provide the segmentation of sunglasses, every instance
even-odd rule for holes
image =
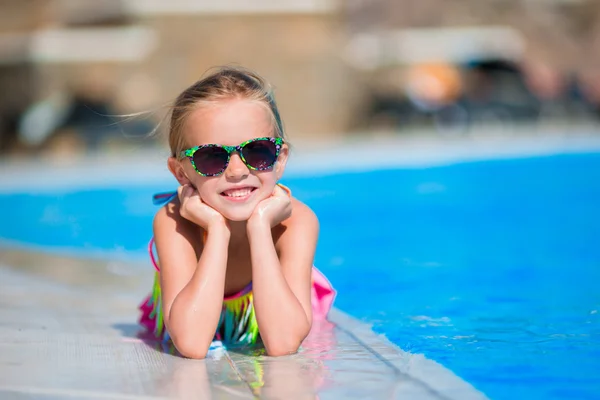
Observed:
[[[281,148],[284,142],[283,138],[263,137],[249,140],[237,146],[229,146],[214,144],[209,144],[198,146],[185,150],[181,151],[180,158],[189,158],[192,165],[198,174],[202,176],[217,176],[223,173],[229,164],[232,153],[237,151],[241,159],[249,169],[260,171],[270,169],[276,162]]]

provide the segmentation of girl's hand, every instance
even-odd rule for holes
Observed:
[[[287,192],[280,187],[276,185],[272,196],[260,202],[252,214],[248,222],[248,226],[252,226],[257,224],[266,226],[272,228],[291,216],[292,208],[291,199]]]
[[[189,184],[178,187],[178,195],[180,202],[180,213],[183,217],[200,226],[207,231],[216,227],[222,226],[226,227],[227,225],[225,218],[217,211],[202,201],[197,190]]]

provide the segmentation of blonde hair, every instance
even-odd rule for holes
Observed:
[[[190,113],[201,106],[225,100],[238,99],[245,99],[258,102],[264,105],[271,114],[274,136],[284,138],[284,130],[280,115],[272,93],[272,88],[263,78],[256,73],[243,68],[233,67],[222,67],[216,72],[198,81],[183,91],[176,99],[172,107],[168,136],[169,144],[172,156],[179,157],[180,152],[186,148],[184,133],[185,122]]]

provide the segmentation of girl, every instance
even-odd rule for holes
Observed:
[[[336,294],[329,283],[313,266],[319,226],[317,217],[306,205],[291,196],[290,190],[278,183],[284,172],[289,152],[278,110],[269,87],[261,77],[244,69],[225,68],[197,82],[178,96],[172,110],[169,131],[170,158],[167,166],[180,185],[177,192],[155,195],[155,203],[167,202],[156,214],[153,224],[154,237],[148,248],[157,272],[152,293],[141,305],[141,322],[159,338],[170,341],[183,357],[204,358],[214,338],[228,345],[251,345],[261,342],[269,355],[275,356],[295,353],[310,330],[313,318],[325,318]],[[160,262],[160,269],[153,253],[153,244]]]

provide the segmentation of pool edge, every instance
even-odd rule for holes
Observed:
[[[421,354],[414,354],[403,350],[388,339],[384,335],[375,333],[369,325],[334,307],[330,312],[328,319],[353,337],[360,343],[376,355],[384,362],[402,374],[408,376],[412,379],[421,382],[444,399],[477,400],[489,399],[483,393],[479,391],[472,385],[459,377],[447,368],[433,360],[427,358]]]

